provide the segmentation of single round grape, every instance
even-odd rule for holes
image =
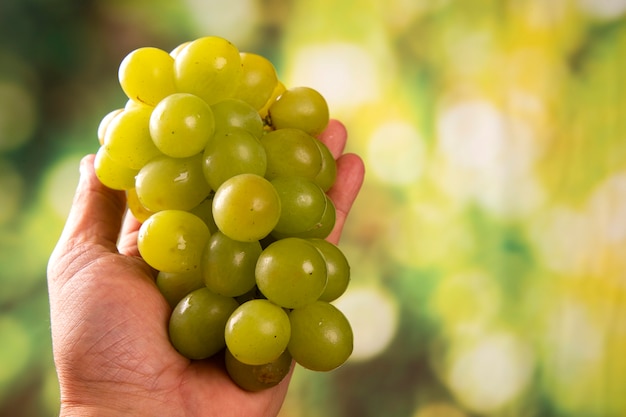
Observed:
[[[217,232],[218,230],[213,217],[212,208],[212,203],[213,197],[211,193],[208,197],[195,207],[190,210],[189,211],[197,216],[203,220],[209,229],[210,233],[213,234]]]
[[[140,169],[149,161],[153,158],[162,154],[153,143],[150,135],[148,126],[151,113],[151,108],[147,106],[142,106],[126,109],[115,116],[110,122],[106,130],[104,138],[104,146],[110,157],[119,163],[133,169]]]
[[[180,210],[165,210],[156,213],[149,217],[140,227],[137,240],[138,249],[145,262],[156,270],[168,272],[187,272],[200,268],[202,255],[210,235],[208,228],[200,218],[188,212]]]
[[[139,172],[136,178],[135,186],[137,194],[143,206],[154,212],[167,209],[191,210],[208,197],[211,191],[202,171],[202,155],[199,154],[188,158],[174,158],[163,155],[155,158],[146,164]]]
[[[247,242],[236,241],[229,238],[221,232],[217,232],[210,237],[202,261],[202,274],[206,287],[217,294],[233,297],[240,296],[251,290],[256,285],[254,272],[257,260],[262,251],[259,241]]]
[[[176,306],[171,315],[169,323],[169,334],[171,342],[175,349],[184,356],[190,359],[203,359],[211,357],[225,347],[224,329],[230,316],[239,305],[233,298],[221,296],[213,293],[208,288],[200,288],[185,296]]]
[[[292,310],[289,314],[291,326],[291,336],[288,346],[288,350],[297,363],[308,369],[316,371],[330,371],[342,365],[351,355],[353,348],[353,333],[349,322],[343,313],[330,303],[323,301],[317,301],[304,307]]]
[[[97,135],[98,141],[101,146],[104,144],[104,140],[105,134],[109,124],[113,118],[123,111],[125,109],[115,109],[106,114],[101,120],[98,126],[97,131]]]
[[[323,293],[319,298],[319,300],[330,302],[335,300],[345,293],[350,281],[350,266],[346,257],[342,251],[334,244],[326,240],[318,238],[307,239],[312,244],[320,251],[326,263],[327,275],[327,283]]]
[[[272,236],[277,239],[282,239],[286,237],[311,238],[319,238],[324,239],[329,236],[335,226],[336,218],[336,209],[334,204],[327,194],[326,196],[326,204],[324,212],[320,221],[312,228],[306,231],[287,234],[279,232],[276,230],[272,230]]]
[[[119,68],[118,75],[119,81],[123,91],[132,100],[154,106],[162,99],[176,91],[174,80],[174,59],[166,52],[160,49],[152,47],[143,47],[130,52],[122,61]]]
[[[248,103],[256,110],[260,110],[272,95],[278,81],[277,73],[272,63],[266,58],[257,54],[246,52],[240,53],[243,71],[240,84],[233,94],[233,97],[244,101]]]
[[[280,216],[280,200],[274,187],[269,181],[259,175],[251,174],[241,174],[228,179],[216,190],[213,200],[213,213],[216,225],[224,234],[234,240],[247,241],[257,241],[268,235],[275,226]]]
[[[103,146],[101,146],[97,151],[94,162],[94,170],[100,182],[109,188],[117,190],[126,190],[134,187],[135,180],[138,170],[132,169],[125,166],[112,159]]]
[[[260,365],[251,365],[245,364],[237,360],[228,349],[225,349],[225,363],[226,369],[231,379],[241,388],[247,391],[254,392],[261,391],[276,386],[289,374],[293,362],[290,353],[286,350],[275,360],[269,363]]]
[[[266,152],[267,158],[267,163],[266,178],[270,180],[280,176],[301,176],[313,180],[319,174],[322,167],[322,158],[320,150],[316,143],[317,139],[298,129],[287,128],[269,132],[260,139]]]
[[[258,112],[249,104],[241,100],[232,98],[227,98],[216,103],[211,106],[215,120],[216,126],[215,131],[231,129],[232,127],[245,129],[257,138],[261,138],[264,133],[264,127],[263,122]]]
[[[317,300],[323,292],[327,282],[326,263],[321,253],[308,241],[298,238],[284,238],[273,243],[263,250],[257,261],[255,272],[257,286],[267,299],[280,306],[287,308],[299,308],[307,305]]]
[[[314,89],[307,87],[294,87],[286,90],[270,107],[268,111],[271,122],[275,129],[289,128],[298,128],[313,136],[316,136],[323,132],[329,121],[329,109],[326,101],[322,95]]]
[[[263,106],[258,112],[262,119],[264,119],[268,116],[268,112],[270,107],[282,94],[286,89],[285,85],[279,80],[276,84],[272,93],[269,98]]]
[[[336,161],[329,149],[323,142],[317,140],[315,142],[320,150],[321,160],[322,162],[320,171],[314,179],[314,182],[320,186],[324,191],[328,191],[335,183],[337,175],[337,166]]]
[[[240,305],[229,318],[224,331],[227,348],[238,361],[250,365],[261,365],[269,363],[277,359],[285,350],[290,338],[290,322],[286,312],[279,306],[267,300],[258,299],[248,301]]]
[[[152,139],[159,150],[166,155],[179,158],[188,157],[198,154],[202,151],[213,134],[215,127],[214,117],[211,108],[204,100],[192,94],[184,93],[176,93],[168,96],[159,102],[152,112],[149,123],[149,129]]]
[[[249,173],[263,177],[266,171],[267,161],[265,150],[259,140],[246,130],[232,127],[226,130],[217,131],[206,147],[203,154],[203,172],[208,183],[213,190],[217,190],[223,182],[236,175]]]
[[[159,271],[157,275],[156,282],[157,287],[172,309],[186,296],[195,290],[205,287],[201,271],[197,269],[196,270],[179,273],[174,273]]]
[[[302,177],[291,176],[285,177],[276,177],[271,181],[278,193],[281,204],[281,214],[278,222],[273,231],[286,235],[299,233],[307,231],[315,227],[321,220],[325,210],[327,202],[325,193],[319,186],[312,181]]]
[[[149,210],[144,207],[139,200],[135,187],[130,189],[126,190],[126,196],[128,209],[138,222],[142,223],[155,213],[155,212]]]
[[[173,49],[171,50],[169,54],[175,59],[178,55],[191,41],[187,41],[178,45]]]
[[[197,38],[177,53],[174,63],[174,69],[175,83],[178,91],[197,95],[211,105],[223,99],[230,97],[239,84],[242,72],[241,58],[238,50],[233,44],[222,38],[214,36]]]

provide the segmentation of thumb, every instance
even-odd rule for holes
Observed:
[[[122,218],[125,211],[125,196],[123,192],[109,189],[102,184],[97,177],[94,170],[94,155],[88,155],[81,160],[79,181],[65,226],[49,262],[49,267],[69,255],[72,258],[93,253],[94,249],[101,248],[96,253],[101,251],[110,252],[116,252],[116,243],[120,230]]]

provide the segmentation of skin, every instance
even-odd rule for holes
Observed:
[[[136,243],[139,224],[127,211],[124,193],[106,188],[98,180],[93,171],[94,155],[88,155],[81,162],[79,183],[67,223],[49,262],[48,274],[53,352],[60,385],[61,399],[60,416],[117,416],[121,415],[146,416],[276,416],[282,406],[288,387],[290,376],[274,388],[254,393],[241,390],[227,377],[221,360],[190,361],[176,352],[168,340],[167,330],[170,308],[155,286],[155,272],[139,256]],[[337,244],[347,216],[363,182],[364,168],[362,161],[357,155],[344,153],[347,136],[346,128],[339,121],[331,120],[327,129],[319,137],[331,150],[338,163],[338,181],[328,193],[335,203],[337,211],[336,226],[328,240]]]

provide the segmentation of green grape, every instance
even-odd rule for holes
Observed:
[[[315,142],[320,150],[321,158],[321,169],[314,179],[314,182],[320,186],[324,191],[328,191],[335,183],[337,175],[337,168],[336,161],[329,149],[325,144],[318,140]]]
[[[272,236],[277,239],[282,239],[286,237],[311,238],[319,238],[323,239],[329,236],[333,229],[336,221],[336,209],[334,204],[330,198],[326,194],[326,204],[324,212],[320,221],[312,228],[306,231],[295,233],[282,233],[276,230],[272,230]]]
[[[128,209],[138,222],[142,223],[155,213],[155,212],[149,210],[144,207],[139,200],[135,187],[130,189],[126,190],[126,196]]]
[[[184,272],[196,270],[200,267],[202,255],[210,235],[208,228],[200,218],[188,212],[180,210],[165,210],[156,213],[149,217],[140,227],[137,240],[138,251],[147,264],[159,271],[172,272]]]
[[[275,226],[280,216],[280,200],[274,187],[269,181],[259,175],[251,174],[241,174],[228,179],[216,190],[213,200],[213,215],[219,230],[232,239],[243,241],[257,241],[268,235]]]
[[[95,172],[100,182],[109,188],[117,190],[126,190],[134,187],[135,180],[138,170],[132,169],[118,163],[110,157],[102,145],[98,150],[95,157],[94,166]]]
[[[188,157],[198,154],[202,151],[213,134],[215,126],[214,116],[210,107],[206,102],[197,96],[186,93],[176,93],[168,96],[159,102],[152,112],[149,123],[149,129],[152,139],[159,150],[166,155],[179,158]]]
[[[327,282],[326,263],[322,255],[315,246],[303,239],[297,238],[284,238],[273,243],[263,250],[257,261],[255,272],[257,286],[267,299],[278,305],[287,308],[299,308],[307,305],[317,300],[323,292]]]
[[[285,350],[290,338],[290,321],[284,309],[267,300],[259,299],[248,301],[240,305],[229,318],[224,331],[226,345],[228,349],[237,360],[247,365],[261,365],[269,363],[277,359]]]
[[[307,240],[312,244],[320,251],[323,256],[326,263],[327,275],[327,283],[323,293],[318,300],[330,302],[335,300],[341,296],[346,290],[350,281],[350,266],[345,255],[336,245],[323,239],[315,238]]]
[[[240,99],[250,104],[256,110],[262,109],[264,105],[270,98],[278,82],[277,74],[273,65],[269,60],[262,56],[254,53],[244,52],[240,53],[242,65],[242,75],[241,82],[235,91],[233,97]]]
[[[264,127],[263,122],[259,114],[250,104],[238,99],[229,98],[219,101],[211,106],[214,116],[216,124],[216,131],[229,129],[233,127],[240,128],[247,130],[257,138],[261,138],[264,133]]]
[[[261,118],[264,119],[268,116],[269,108],[286,90],[285,86],[279,79],[276,84],[272,93],[269,98],[263,106],[258,112]]]
[[[98,141],[101,146],[104,144],[104,139],[106,131],[112,119],[125,109],[115,109],[106,114],[101,120],[98,126],[97,131],[97,135]]]
[[[154,109],[154,105],[150,105],[129,99],[126,103],[124,107],[124,110],[138,109],[142,109],[147,110],[151,112]]]
[[[119,81],[123,91],[131,100],[154,106],[162,99],[176,91],[174,80],[174,59],[166,52],[160,49],[152,47],[144,47],[135,50],[128,54],[122,61],[119,68],[118,75]]]
[[[291,326],[291,336],[288,346],[288,350],[297,363],[308,369],[316,371],[330,371],[345,363],[353,351],[353,333],[349,322],[342,312],[330,303],[323,301],[317,301],[304,307],[292,310],[289,314]]]
[[[233,44],[222,38],[213,36],[198,38],[191,42],[178,53],[175,59],[174,66],[175,81],[178,91],[197,95],[211,105],[223,99],[230,97],[239,84],[242,72],[241,58],[238,50]]]
[[[319,186],[312,181],[302,177],[277,177],[271,181],[278,193],[281,204],[281,214],[278,222],[273,231],[286,235],[304,232],[316,227],[320,222],[325,211],[327,202],[325,193]]]
[[[167,209],[191,210],[208,197],[211,191],[202,171],[202,156],[199,154],[188,158],[174,158],[163,155],[155,158],[146,164],[139,172],[136,178],[135,186],[137,194],[143,206],[154,212]]]
[[[236,175],[248,173],[263,177],[266,171],[267,161],[265,150],[259,140],[246,130],[238,128],[217,131],[205,148],[203,155],[203,172],[208,183],[213,190],[217,190],[224,181]]]
[[[323,132],[329,121],[329,111],[327,103],[323,96],[317,91],[308,87],[297,87],[286,90],[271,106],[268,111],[272,125],[275,129],[290,128],[298,128],[313,136],[316,136]]]
[[[171,315],[169,323],[169,334],[171,342],[175,349],[184,356],[190,359],[203,359],[211,357],[225,347],[224,329],[229,318],[239,305],[233,298],[221,296],[213,293],[208,288],[200,288],[185,296],[176,306]]]
[[[171,56],[175,59],[183,48],[184,49],[190,42],[189,40],[178,45],[173,49],[170,52],[170,56]]]
[[[212,203],[213,197],[210,193],[209,197],[208,197],[195,207],[190,210],[189,211],[197,216],[203,220],[209,229],[211,234],[216,233],[218,230],[213,217],[212,208]]]
[[[140,169],[149,161],[161,153],[154,144],[150,136],[148,126],[151,113],[151,107],[143,106],[124,110],[115,116],[110,122],[106,130],[104,138],[104,146],[109,156],[120,164],[132,169]]]
[[[157,275],[156,282],[157,287],[172,309],[186,296],[193,291],[205,287],[202,275],[200,270],[197,269],[192,271],[178,273],[174,273],[159,271]]]
[[[234,297],[240,296],[253,289],[256,284],[254,272],[257,260],[262,251],[259,241],[247,242],[236,241],[229,238],[221,232],[217,232],[210,237],[202,261],[202,269],[204,282],[207,288],[217,294]]]
[[[319,148],[316,143],[317,139],[298,129],[287,128],[269,132],[260,139],[265,149],[267,156],[267,163],[266,178],[270,180],[280,176],[301,176],[310,179],[315,179],[322,167],[322,156]]]
[[[290,353],[286,350],[275,360],[269,363],[260,365],[251,365],[245,364],[237,360],[229,350],[225,348],[225,364],[227,372],[232,380],[241,388],[247,391],[254,392],[261,391],[276,386],[289,374],[293,362]]]

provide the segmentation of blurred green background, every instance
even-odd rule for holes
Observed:
[[[336,371],[321,374],[298,369],[280,417],[387,417],[554,416],[606,417],[626,415],[626,89],[626,0],[215,0],[1,0],[0,5],[0,416],[58,416],[58,389],[52,361],[45,274],[47,259],[64,223],[77,179],[79,158],[97,150],[96,127],[105,113],[126,103],[117,81],[117,68],[122,58],[134,48],[153,45],[169,51],[182,42],[206,35],[225,36],[242,50],[257,52],[273,60],[286,86],[309,85],[321,91],[329,101],[333,117],[343,120],[350,132],[349,149],[365,158],[367,179],[340,243],[352,263],[352,287],[336,303],[350,318],[356,335],[353,359]]]

